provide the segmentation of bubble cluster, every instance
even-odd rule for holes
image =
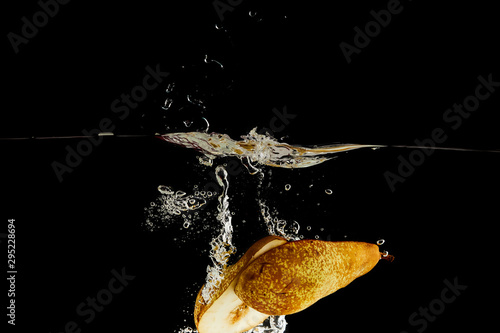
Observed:
[[[280,316],[271,316],[267,318],[264,322],[250,330],[244,333],[284,333],[286,329],[287,323],[287,322],[284,315]]]
[[[300,229],[300,224],[296,221],[292,221],[291,223],[287,223],[287,221],[276,217],[272,217],[269,208],[263,200],[257,200],[260,207],[260,211],[268,231],[268,235],[273,235],[280,236],[288,240],[296,240],[300,239],[298,233]]]
[[[244,333],[284,333],[286,329],[287,323],[284,315],[280,316],[271,316],[267,318],[264,322],[253,328]],[[188,326],[180,329],[177,333],[198,333],[197,330]]]
[[[184,228],[188,228],[193,222],[193,217],[198,217],[198,213],[190,214],[190,212],[199,209],[205,205],[210,198],[215,197],[216,193],[208,191],[198,191],[196,185],[191,195],[179,190],[174,190],[171,186],[161,185],[157,187],[160,194],[154,201],[150,202],[149,207],[144,208],[146,217],[145,220],[145,224],[146,228],[152,231],[161,227],[166,227],[175,221],[175,218],[178,217],[182,219]]]

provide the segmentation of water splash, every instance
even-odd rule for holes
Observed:
[[[228,174],[224,167],[219,165],[217,167],[215,172],[217,181],[222,188],[222,192],[218,198],[218,213],[216,218],[221,223],[221,228],[218,236],[212,239],[210,243],[211,248],[210,252],[210,256],[213,266],[207,266],[207,274],[206,281],[201,294],[205,303],[209,302],[214,292],[219,285],[223,278],[223,272],[226,268],[229,257],[236,252],[236,248],[232,243],[232,236],[233,230],[231,213],[229,209],[229,200],[228,193],[229,183],[227,178]]]
[[[379,147],[375,145],[341,144],[329,145],[314,147],[294,146],[286,143],[280,142],[270,136],[257,133],[256,128],[250,131],[248,135],[242,136],[242,140],[238,141],[231,139],[227,134],[191,132],[183,133],[170,133],[159,136],[162,140],[189,148],[194,149],[202,153],[209,159],[214,159],[217,157],[235,157],[239,158],[251,174],[256,174],[259,170],[259,165],[264,165],[283,168],[303,168],[313,166],[329,160],[333,158],[332,154],[367,147]]]
[[[258,202],[260,209],[261,214],[267,229],[269,235],[281,236],[289,241],[299,240],[301,238],[298,234],[300,227],[299,223],[297,221],[293,221],[288,224],[286,220],[280,219],[277,216],[273,217],[270,211],[270,209],[262,199],[260,199],[256,202]]]

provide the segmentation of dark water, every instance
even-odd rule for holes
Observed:
[[[92,147],[78,139],[2,141],[2,219],[6,226],[8,218],[16,218],[16,331],[62,332],[66,327],[83,332],[119,331],[137,327],[144,331],[175,332],[183,326],[194,326],[191,312],[195,297],[205,278],[210,240],[217,235],[217,198],[208,200],[188,229],[183,227],[184,217],[175,218],[151,233],[144,225],[144,208],[157,198],[159,184],[192,194],[194,186],[220,191],[213,176],[216,165],[226,163],[229,170],[229,191],[236,259],[254,242],[267,234],[256,199],[264,199],[276,216],[289,222],[297,221],[305,238],[375,242],[385,238],[382,248],[397,258],[393,263],[381,262],[371,273],[300,313],[286,317],[289,332],[342,330],[382,332],[448,332],[470,323],[482,328],[492,321],[490,303],[495,294],[494,270],[500,154],[456,152],[413,153],[409,150],[360,150],[338,155],[337,159],[301,171],[265,167],[263,181],[249,174],[243,166],[230,158],[215,160],[213,167],[199,165],[195,152],[150,137],[126,139],[106,138]],[[374,144],[413,144],[433,137],[433,131],[440,128],[446,137],[441,146],[500,149],[496,118],[499,88],[492,87],[490,93],[469,116],[447,122],[442,118],[446,111],[475,93],[481,78],[500,82],[494,39],[497,29],[493,9],[473,4],[434,5],[421,2],[401,2],[402,11],[347,63],[339,43],[354,44],[355,26],[362,28],[374,18],[369,12],[387,9],[388,2],[338,3],[334,7],[313,3],[286,4],[244,1],[220,17],[210,1],[202,5],[189,2],[179,7],[156,4],[119,4],[112,6],[72,2],[59,8],[59,12],[15,53],[7,39],[6,99],[0,123],[1,137],[77,135],[104,126],[119,134],[153,134],[157,132],[204,130],[208,120],[211,130],[237,138],[255,127],[271,129],[275,137],[289,143],[309,145],[343,142]],[[41,8],[35,2],[10,9],[5,32],[21,33],[23,15],[30,19]],[[80,160],[73,156],[71,171],[56,176],[53,162],[67,163],[68,148],[85,152]],[[111,279],[124,272],[129,278],[121,291],[109,294]],[[388,171],[403,178],[391,187],[384,175]],[[154,89],[147,90],[155,81],[144,77],[154,71],[162,73]],[[133,94],[142,100],[127,105],[122,96]],[[99,297],[107,304],[93,308],[88,300]],[[442,292],[454,283],[468,288]]]

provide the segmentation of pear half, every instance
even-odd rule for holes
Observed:
[[[302,311],[324,297],[346,286],[354,280],[370,271],[377,263],[381,257],[378,246],[370,243],[346,241],[336,242],[314,240],[286,241],[283,237],[269,236],[255,243],[236,264],[226,269],[223,279],[208,304],[204,303],[200,290],[195,304],[194,319],[199,333],[239,333],[244,332],[260,324],[270,315],[286,315]]]
[[[237,333],[244,332],[262,323],[269,315],[260,312],[247,306],[234,292],[234,289],[240,273],[252,262],[264,253],[287,242],[285,238],[274,236],[268,236],[254,243],[240,259],[237,263],[227,268],[224,273],[224,277],[219,286],[212,296],[210,301],[206,305],[201,295],[202,288],[198,294],[195,305],[194,316],[195,323],[199,333]]]

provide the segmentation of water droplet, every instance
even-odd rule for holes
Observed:
[[[207,126],[205,130],[204,131],[208,133],[208,130],[210,125],[208,121],[205,117],[201,117],[206,123]]]
[[[288,191],[291,189],[291,185],[290,184],[286,184],[285,186],[285,190]]]
[[[330,189],[325,189],[325,193],[328,195],[330,195],[334,192]]]
[[[163,110],[169,110],[173,103],[173,100],[171,98],[167,98],[164,103],[161,107]]]
[[[204,62],[208,64],[209,62],[213,62],[220,66],[221,70],[222,69],[225,67],[220,62],[214,59],[208,59],[208,54],[205,54],[204,61]]]
[[[297,234],[300,229],[300,226],[298,222],[297,221],[293,221],[292,223],[291,230],[293,233]]]

